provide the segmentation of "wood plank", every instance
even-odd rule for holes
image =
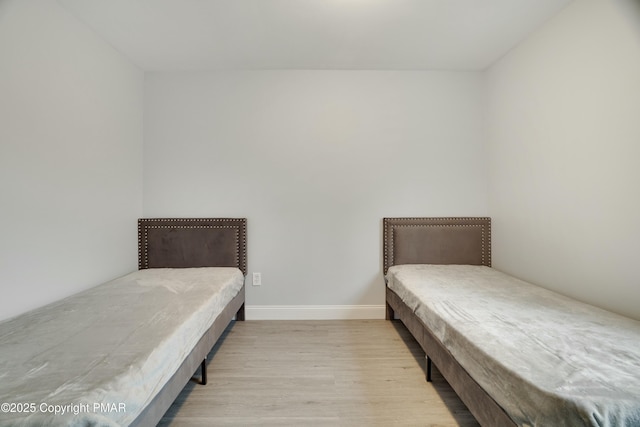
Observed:
[[[440,374],[434,369],[432,384],[425,381],[424,352],[400,321],[349,320],[345,321],[257,321],[235,322],[212,351],[208,359],[208,385],[188,384],[158,425],[196,427],[215,425],[220,426],[391,426],[479,426],[476,421]]]

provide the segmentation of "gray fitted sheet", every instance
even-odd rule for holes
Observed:
[[[489,267],[460,265],[399,265],[390,268],[387,275],[388,285],[431,330],[475,381],[497,402],[519,426],[640,426],[640,322],[605,311],[511,277]]]
[[[0,412],[0,426],[124,426],[129,425],[166,383],[225,306],[242,288],[245,279],[240,269],[228,267],[207,267],[178,269],[148,269],[138,271],[59,301],[0,323],[0,403],[20,405],[35,403],[35,412]],[[52,414],[54,404],[79,413]],[[97,409],[95,403],[106,405]]]

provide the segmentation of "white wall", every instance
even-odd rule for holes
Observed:
[[[640,244],[640,20],[632,1],[579,0],[574,2],[524,43],[491,68],[487,74],[488,103],[489,204],[493,222],[494,267],[582,300],[640,319],[640,271],[638,264]]]
[[[6,318],[63,297],[137,268],[136,219],[142,212],[142,152],[143,74],[53,1],[45,0],[2,0],[0,6],[0,318]]]
[[[0,9],[0,320],[136,269],[135,219],[142,214],[142,119],[145,112],[144,216],[241,216],[249,218],[249,270],[263,272],[264,286],[247,290],[250,306],[383,305],[383,290],[380,268],[381,218],[385,216],[440,215],[493,215],[495,267],[539,284],[640,319],[640,274],[634,266],[640,249],[640,169],[635,165],[640,155],[640,78],[640,13],[634,0],[578,0],[488,71],[484,82],[474,73],[362,71],[286,71],[155,74],[148,76],[143,106],[143,74],[51,0],[3,0]],[[485,111],[481,93],[485,82],[488,98]],[[485,130],[488,137],[488,157],[483,149]]]
[[[203,73],[153,74],[146,77],[145,114],[144,216],[235,216],[248,218],[249,270],[263,273],[263,287],[247,287],[248,306],[371,305],[382,307],[384,301],[381,268],[381,219],[385,216],[446,215],[486,215],[486,176],[481,116],[482,87],[479,73],[355,71],[259,71]]]

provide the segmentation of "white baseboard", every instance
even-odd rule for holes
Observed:
[[[326,320],[385,319],[385,305],[291,305],[287,306],[265,305],[245,305],[245,315],[247,320]]]

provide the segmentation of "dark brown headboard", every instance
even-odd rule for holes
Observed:
[[[384,218],[383,222],[384,270],[385,275],[390,266],[402,264],[463,264],[491,266],[491,219],[484,217],[450,217],[448,218]]]
[[[184,218],[176,219],[144,218],[138,220],[138,269],[169,267],[168,268],[205,267],[227,266],[240,268],[246,276],[247,272],[246,241],[246,218]]]

